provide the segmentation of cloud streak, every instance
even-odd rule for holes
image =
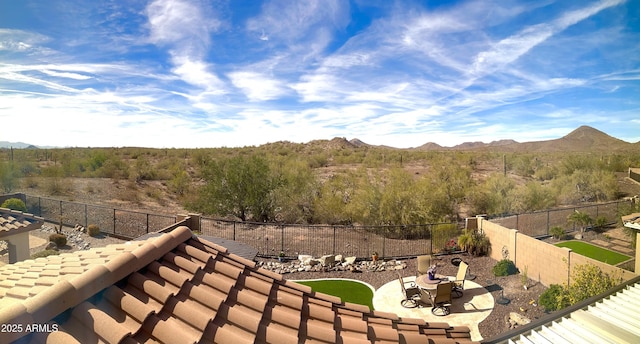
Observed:
[[[7,119],[18,114],[30,122],[46,124],[62,135],[48,136],[44,129],[33,143],[42,145],[191,147],[252,145],[281,140],[300,142],[341,136],[398,147],[415,147],[431,141],[447,146],[467,141],[490,141],[508,138],[527,140],[555,138],[585,123],[628,141],[639,141],[637,115],[640,106],[640,46],[628,43],[640,41],[640,34],[633,15],[639,11],[637,3],[619,0],[589,1],[585,3],[504,1],[456,1],[440,4],[417,2],[382,3],[331,1],[257,1],[248,3],[172,0],[96,3],[79,0],[65,13],[60,5],[39,1],[36,6],[16,5],[17,12],[35,19],[25,24],[12,24],[10,15],[0,14],[0,118]],[[23,137],[7,137],[2,140],[24,141]],[[50,14],[66,13],[57,20]]]

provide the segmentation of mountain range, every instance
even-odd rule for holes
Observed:
[[[496,150],[504,152],[612,152],[616,152],[640,149],[640,141],[635,143],[630,143],[613,137],[601,131],[589,126],[581,126],[562,138],[549,140],[525,142],[520,143],[514,140],[503,140],[493,141],[489,143],[479,142],[467,142],[451,147],[444,147],[432,142],[427,143],[421,146],[411,149],[420,150],[429,150],[433,151],[450,150],[466,151],[475,150]],[[361,147],[362,141],[355,139]]]
[[[499,140],[488,143],[480,142],[467,142],[451,147],[445,147],[432,142],[410,149],[415,150],[440,151],[447,150],[459,151],[490,150],[506,152],[616,152],[640,149],[640,142],[630,143],[613,137],[601,131],[589,126],[581,126],[562,138],[542,141],[520,142],[513,140]],[[349,141],[345,138],[335,138],[331,140],[314,140],[308,144],[323,144],[338,148],[374,146],[355,138]],[[50,146],[44,147],[37,147],[28,143],[0,141],[0,148],[55,148]],[[393,147],[379,146],[385,148],[398,149]]]

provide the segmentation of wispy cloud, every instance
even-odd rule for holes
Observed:
[[[4,12],[0,17],[0,51],[0,119],[20,114],[33,123],[57,126],[51,118],[64,118],[57,130],[64,134],[51,137],[44,130],[35,144],[184,146],[188,147],[248,145],[280,140],[302,142],[335,136],[356,137],[373,144],[413,147],[432,141],[443,145],[508,138],[523,140],[547,139],[585,124],[634,141],[640,140],[635,119],[640,108],[640,46],[628,43],[640,40],[640,28],[634,25],[637,3],[619,0],[590,1],[581,3],[508,1],[398,2],[348,2],[336,0],[224,2],[173,0],[87,2],[37,2],[15,5],[34,19],[18,25]]]
[[[215,17],[216,13],[204,7],[201,3],[181,0],[156,0],[147,5],[146,12],[149,19],[149,41],[154,44],[168,47],[174,67],[172,71],[187,83],[219,93],[224,93],[224,84],[215,73],[213,66],[204,59],[211,44],[210,34],[219,28],[220,22]]]

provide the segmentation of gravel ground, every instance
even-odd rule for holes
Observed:
[[[510,329],[507,320],[511,312],[517,312],[532,320],[538,319],[545,314],[542,307],[530,304],[531,299],[537,303],[540,294],[547,288],[531,280],[528,281],[529,288],[525,290],[522,285],[520,275],[514,275],[502,277],[493,277],[492,268],[498,262],[488,257],[475,257],[465,254],[456,254],[454,255],[441,256],[436,259],[439,274],[450,275],[455,275],[458,268],[451,263],[451,259],[458,257],[470,264],[469,275],[475,275],[474,281],[490,290],[495,300],[499,300],[503,297],[509,300],[509,304],[503,305],[496,303],[495,308],[489,316],[479,324],[480,334],[486,339],[493,337]],[[355,273],[347,271],[337,272],[300,272],[285,274],[284,278],[296,280],[324,278],[346,278],[358,280],[371,284],[376,289],[391,281],[397,280],[397,271],[390,271],[368,272]],[[404,260],[408,267],[400,272],[404,277],[416,274],[417,270],[416,258]]]

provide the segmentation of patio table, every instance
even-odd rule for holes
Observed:
[[[437,285],[443,282],[450,282],[450,277],[442,275],[437,275],[433,280],[429,279],[428,275],[424,274],[416,277],[415,284],[420,288],[424,290],[429,293],[430,299],[433,306],[433,300],[435,296],[435,293],[437,289]]]

